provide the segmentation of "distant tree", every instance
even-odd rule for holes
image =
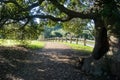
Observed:
[[[55,37],[60,37],[64,36],[66,32],[63,30],[61,25],[57,24],[53,27],[49,27],[45,26],[44,33],[44,34],[46,38]]]
[[[87,22],[88,24],[89,20],[82,20],[78,18],[77,19],[73,19],[68,22],[63,23],[63,29],[66,31],[71,32],[69,33],[74,34],[74,36],[78,37],[83,34],[83,31],[87,25]]]

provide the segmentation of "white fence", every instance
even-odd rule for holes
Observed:
[[[76,44],[80,44],[86,46],[94,47],[95,41],[94,40],[90,40],[81,38],[64,38],[66,37],[62,38],[56,37],[58,38],[47,38],[47,40],[56,41],[67,42]]]

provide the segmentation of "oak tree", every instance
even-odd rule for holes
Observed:
[[[120,30],[119,32],[120,26],[120,0],[0,0],[0,26],[1,26],[7,23],[23,21],[24,21],[26,25],[31,19],[36,18],[45,19],[43,20],[48,21],[49,19],[53,21],[63,22],[68,21],[74,18],[89,19],[93,20],[95,25],[96,32],[95,35],[96,35],[95,40],[95,46],[92,55],[94,59],[100,59],[103,55],[109,51],[111,52],[118,53],[120,52]]]

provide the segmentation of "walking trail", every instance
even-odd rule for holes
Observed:
[[[33,53],[35,54],[28,55],[27,54],[26,59],[20,60],[21,59],[16,59],[14,60],[18,62],[14,62],[10,64],[15,68],[13,70],[13,67],[11,73],[7,73],[5,76],[9,79],[7,80],[88,80],[88,76],[83,75],[79,69],[75,68],[75,57],[78,55],[72,50],[71,49],[71,48],[63,44],[54,42],[46,42],[46,43],[45,47],[41,50],[37,50]]]

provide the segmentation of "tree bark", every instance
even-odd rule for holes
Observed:
[[[103,57],[104,54],[107,53],[108,49],[109,51],[109,46],[107,34],[107,30],[103,21],[99,18],[98,18],[94,20],[95,24],[96,34],[95,40],[95,44],[92,55],[94,59],[98,60],[99,59],[102,57]]]

